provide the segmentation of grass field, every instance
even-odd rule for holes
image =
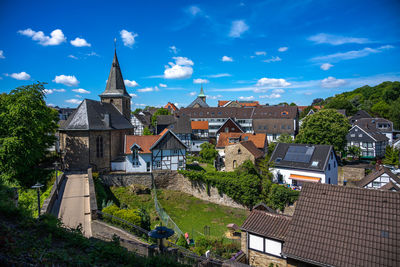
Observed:
[[[165,210],[183,232],[188,232],[191,237],[195,237],[204,233],[204,226],[210,226],[210,236],[221,237],[227,230],[226,225],[230,223],[234,223],[240,226],[248,215],[248,211],[219,205],[196,198],[188,194],[181,192],[169,190],[158,190],[158,197],[159,201]],[[149,194],[138,195],[131,193],[129,187],[112,187],[111,190],[122,205],[126,205],[130,208],[136,208],[141,207],[146,208],[151,217],[152,226],[158,223],[156,220],[157,216],[155,211],[153,199]]]

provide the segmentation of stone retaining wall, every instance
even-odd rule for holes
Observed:
[[[362,179],[365,177],[365,168],[364,168],[344,166],[338,168],[338,185],[343,185],[343,181],[347,181],[347,185],[351,187],[353,183]]]
[[[214,187],[210,186],[208,192],[206,184],[199,182],[191,181],[176,171],[170,171],[166,170],[162,171],[155,171],[152,173],[110,173],[101,175],[101,178],[104,183],[109,186],[128,186],[132,184],[140,184],[152,188],[151,175],[153,175],[156,188],[174,190],[190,194],[200,199],[221,205],[237,208],[247,209],[246,207],[236,202],[231,198],[225,194],[219,194],[218,189]]]
[[[57,193],[59,192],[56,192],[57,187],[56,182],[57,184],[57,178],[54,183],[50,194],[48,198],[44,200],[43,204],[41,208],[41,214],[50,213],[51,213],[52,208],[54,203],[57,198]],[[65,174],[63,172],[58,178],[58,187],[61,185],[65,178]]]

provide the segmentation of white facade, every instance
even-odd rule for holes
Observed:
[[[139,153],[138,156],[138,160],[134,162],[132,156],[133,158],[133,154],[130,154],[125,157],[125,163],[124,161],[125,166],[125,170],[127,173],[136,172],[150,172],[152,171],[151,166],[151,153]]]
[[[278,257],[282,257],[282,245],[283,243],[277,240],[271,239],[264,237],[248,233],[248,238],[249,242],[248,244],[248,248],[257,251],[264,253],[270,254]]]
[[[185,149],[163,150],[159,150],[155,149],[153,150],[152,151],[152,159],[153,157],[152,165],[152,169],[155,170],[174,170],[185,169],[186,165],[185,158],[186,151]]]
[[[327,184],[333,184],[337,185],[338,181],[338,165],[335,157],[332,150],[324,170],[325,171],[311,170],[305,170],[293,168],[289,169],[290,168],[278,168],[278,167],[269,169],[273,175],[274,182],[284,183],[293,186],[301,185],[301,181],[317,182]],[[300,176],[305,177],[303,180]],[[307,177],[310,177],[307,181]]]
[[[132,115],[131,118],[131,123],[134,127],[134,135],[143,135],[144,126],[141,122],[141,121],[136,118],[136,116]]]
[[[206,143],[204,142],[208,142],[208,140],[200,139],[198,140],[192,140],[190,148],[191,148],[191,152],[200,152],[201,148],[200,149],[201,144]]]
[[[383,174],[364,186],[364,188],[373,189],[378,189],[384,186],[388,183],[391,182],[396,185],[400,187],[400,184],[398,183],[393,179],[386,173],[383,173]]]

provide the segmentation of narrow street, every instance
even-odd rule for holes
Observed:
[[[88,237],[92,236],[91,235],[90,218],[90,211],[89,190],[87,174],[66,174],[66,178],[63,184],[61,185],[59,194],[60,194],[59,200],[56,201],[53,207],[52,213],[62,220],[63,224],[67,227],[71,228],[75,228],[81,225],[83,234]]]

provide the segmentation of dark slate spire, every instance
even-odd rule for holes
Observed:
[[[130,96],[127,92],[125,86],[124,81],[117,57],[116,51],[115,49],[114,58],[112,64],[105,91],[99,96],[104,97],[114,97],[125,96],[130,98]]]

